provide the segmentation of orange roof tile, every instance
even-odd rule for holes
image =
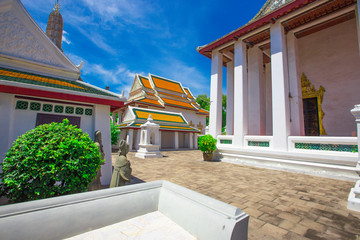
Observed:
[[[144,87],[152,89],[152,87],[150,83],[149,79],[141,76],[139,76],[139,78],[142,83]]]
[[[194,106],[193,106],[189,103],[173,100],[172,99],[162,98],[163,101],[167,104],[173,105],[175,106],[184,107],[188,108],[195,109]]]
[[[158,105],[163,106],[156,100],[150,99],[144,98],[146,99],[138,100],[140,102],[150,103],[156,105]]]
[[[191,94],[188,88],[184,88],[185,91],[187,95],[190,99],[194,99],[193,95]]]
[[[156,87],[168,90],[173,91],[180,93],[184,93],[184,92],[180,84],[172,81],[163,79],[153,76],[152,77],[153,81]]]

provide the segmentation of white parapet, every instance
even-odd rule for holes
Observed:
[[[151,213],[158,211],[189,233],[195,238],[207,240],[230,239],[247,240],[249,216],[238,208],[188,189],[166,181],[157,181],[76,194],[3,206],[0,207],[0,233],[1,239],[62,239],[71,237],[108,226]],[[172,239],[177,236],[167,236]],[[115,231],[113,227],[108,231]]]

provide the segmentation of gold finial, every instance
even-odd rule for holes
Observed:
[[[59,0],[57,0],[53,9],[54,11],[58,11],[59,13],[61,6],[60,8]]]

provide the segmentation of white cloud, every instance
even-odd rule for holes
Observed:
[[[132,71],[123,66],[119,65],[114,69],[107,69],[103,66],[99,64],[92,64],[88,63],[83,69],[83,74],[86,75],[91,75],[95,76],[104,83],[113,87],[115,87],[116,91],[120,94],[124,90],[126,95],[127,94],[128,94],[131,88],[135,75],[137,72]],[[140,74],[144,74],[141,71]],[[109,89],[113,91],[115,90]]]
[[[83,3],[95,14],[99,15],[103,21],[107,22],[108,21],[113,21],[117,18],[121,18],[127,22],[133,22],[144,17],[144,15],[153,9],[152,5],[148,1],[140,0],[108,0],[104,1],[92,0],[82,0]]]
[[[64,30],[63,31],[62,42],[65,42],[67,44],[71,44],[71,42],[68,38],[69,34]]]

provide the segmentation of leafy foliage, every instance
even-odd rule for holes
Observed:
[[[111,123],[111,144],[114,145],[118,144],[118,143],[120,136],[119,137],[120,132],[119,128],[112,122]]]
[[[217,139],[213,138],[210,134],[206,134],[206,135],[199,137],[198,142],[198,146],[201,151],[207,153],[211,153],[216,150],[216,147]]]
[[[210,97],[207,97],[207,94],[199,94],[196,99],[196,101],[201,107],[202,108],[209,111],[210,109]],[[227,100],[227,96],[223,94],[222,97],[222,132],[226,131],[225,130],[226,124],[226,116]],[[209,119],[207,118],[206,124],[208,125],[209,123]]]
[[[4,195],[15,202],[46,198],[51,197],[86,191],[88,186],[95,176],[97,171],[103,161],[98,148],[88,135],[75,126],[69,124],[68,120],[64,119],[62,123],[54,123],[41,125],[19,137],[9,150],[2,164],[3,173],[0,173],[0,195]]]

